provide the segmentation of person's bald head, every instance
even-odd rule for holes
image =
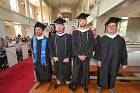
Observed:
[[[70,28],[70,32],[76,31],[75,30],[75,26],[71,26]]]
[[[95,27],[91,27],[90,30],[94,33],[92,34],[96,35],[96,28]]]

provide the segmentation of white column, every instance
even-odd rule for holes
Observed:
[[[81,6],[80,4],[81,8],[81,12],[85,12],[86,10],[86,0],[81,0]]]
[[[27,36],[32,37],[34,36],[34,27],[30,26],[27,26],[26,28],[27,32]]]
[[[81,12],[88,13],[89,13],[89,0],[80,0],[80,2]]]
[[[24,0],[25,4],[26,16],[30,18],[30,14],[29,7],[29,1],[28,0]]]
[[[41,22],[43,22],[43,17],[42,6],[42,0],[39,0],[39,5],[40,3],[39,7],[40,6],[41,18]]]
[[[5,38],[7,34],[4,22],[2,22],[4,21],[0,19],[0,37]]]
[[[85,0],[86,2],[86,13],[89,13],[89,0]]]
[[[94,19],[93,21],[93,25],[96,29],[97,27],[97,19]]]
[[[102,37],[104,34],[105,29],[104,22],[104,18],[102,19],[96,19],[96,24],[97,34],[101,35]]]
[[[48,24],[52,23],[51,22],[52,17],[51,12],[51,7],[52,6],[48,5],[48,12],[49,10],[48,14],[49,12],[49,17]]]

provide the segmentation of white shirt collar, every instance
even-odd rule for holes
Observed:
[[[43,39],[43,36],[39,37],[37,37],[38,40]]]
[[[89,30],[90,29],[82,29],[78,28],[80,29],[76,29],[81,32],[85,32]]]
[[[106,33],[107,36],[113,39],[114,38],[119,34],[117,33],[113,35],[107,34]]]
[[[66,32],[62,32],[62,33],[57,32],[56,34],[59,36],[61,36],[65,34],[66,34]]]

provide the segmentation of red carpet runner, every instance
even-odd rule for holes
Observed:
[[[35,83],[34,78],[33,66],[32,57],[29,57],[29,58],[7,69],[2,72],[0,72],[0,93],[29,93],[29,91],[32,87],[34,84]]]

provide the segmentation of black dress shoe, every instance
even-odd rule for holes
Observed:
[[[58,88],[60,84],[55,83],[54,88],[55,89],[57,89]]]
[[[72,84],[71,83],[67,85],[69,89],[70,88],[71,89],[72,88]]]
[[[76,85],[74,83],[72,87],[71,85],[72,92],[73,90],[75,93],[76,89]]]
[[[88,90],[87,86],[83,86],[84,91],[87,92],[88,92]]]

